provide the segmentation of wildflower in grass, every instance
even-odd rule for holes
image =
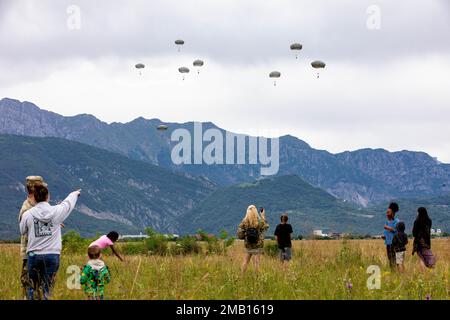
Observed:
[[[425,296],[425,300],[431,300],[431,296],[432,295],[428,294]]]
[[[346,286],[347,289],[351,290],[353,288],[353,284],[349,281],[347,281]]]

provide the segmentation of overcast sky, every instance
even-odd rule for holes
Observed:
[[[450,0],[369,0],[314,1],[284,0],[211,0],[189,1],[156,0],[136,1],[89,0],[53,1],[0,0],[0,96],[30,101],[45,109],[65,115],[90,113],[107,122],[126,122],[140,116],[171,122],[212,121],[222,128],[236,132],[269,136],[289,134],[299,137],[316,148],[337,152],[368,147],[383,148],[393,151],[406,149],[424,151],[450,164]],[[310,64],[316,58],[327,63],[318,80]],[[298,60],[288,47],[295,41],[304,45]],[[199,74],[192,68],[192,61],[199,58],[206,61]],[[177,70],[185,65],[192,70],[183,81]],[[282,72],[275,87],[268,74],[274,70]],[[141,77],[134,67],[135,63],[144,63],[146,67]],[[185,44],[179,53],[174,43],[175,39],[183,39]],[[80,28],[76,29],[77,16],[71,5],[80,9]]]

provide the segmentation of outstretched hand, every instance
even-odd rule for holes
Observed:
[[[262,208],[260,213],[262,218],[265,220],[265,210],[266,209]]]

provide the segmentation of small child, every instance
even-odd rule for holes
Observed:
[[[101,249],[97,246],[91,246],[88,249],[89,262],[84,266],[80,279],[80,283],[84,286],[84,291],[87,295],[89,300],[104,300],[104,286],[110,282],[110,273],[108,268],[105,264],[101,259]]]
[[[394,248],[397,267],[400,272],[404,272],[404,259],[406,250],[406,246],[408,242],[408,238],[405,232],[405,226],[404,222],[401,221],[397,223],[396,227],[396,231],[397,231],[394,236],[392,242],[392,244]]]
[[[119,235],[116,231],[112,231],[105,235],[101,236],[101,237],[90,244],[89,247],[97,246],[98,247],[102,250],[108,247],[110,247],[113,253],[122,261],[124,261],[123,257],[121,257],[119,253],[115,250],[114,243],[118,240],[119,236]]]

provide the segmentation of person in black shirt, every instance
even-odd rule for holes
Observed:
[[[276,238],[279,250],[279,256],[281,261],[289,261],[291,258],[291,253],[292,255],[291,249],[292,245],[291,240],[291,236],[293,232],[292,226],[287,223],[288,219],[288,214],[282,214],[280,218],[281,222],[276,228],[274,234]]]

